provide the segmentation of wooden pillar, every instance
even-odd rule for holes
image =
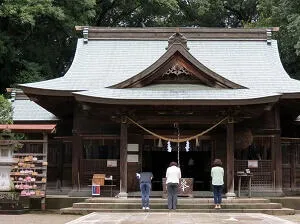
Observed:
[[[227,128],[227,136],[226,140],[227,144],[226,162],[227,166],[226,168],[227,180],[227,191],[226,196],[229,197],[234,197],[236,196],[234,192],[234,124],[232,118],[230,118],[228,119]]]
[[[75,189],[79,190],[80,188],[80,180],[79,182],[80,176],[80,167],[79,165],[82,154],[82,144],[80,136],[75,132],[74,134],[73,132],[72,143],[72,181],[73,189]]]
[[[122,117],[121,121],[120,134],[120,190],[119,197],[121,197],[126,198],[127,196],[127,140],[128,136],[127,131],[127,124],[126,117]]]
[[[296,189],[296,159],[297,144],[293,142],[291,150],[290,154],[291,153],[289,157],[288,156],[290,163],[290,178],[291,184],[290,184],[292,192],[293,191],[297,190]]]
[[[274,137],[274,142],[273,149],[274,153],[272,153],[273,165],[274,163],[273,169],[275,173],[275,189],[276,193],[283,194],[282,189],[282,157],[281,142],[281,138],[280,133],[276,133]],[[275,129],[280,130],[280,113],[279,108],[277,105],[274,109],[274,115]]]
[[[80,190],[80,160],[81,160],[83,156],[82,149],[82,140],[80,134],[80,106],[76,105],[74,108],[73,126],[72,133],[73,134],[72,139],[72,182],[73,190]]]

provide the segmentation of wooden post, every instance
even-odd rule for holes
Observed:
[[[295,191],[296,187],[296,168],[297,170],[296,163],[296,156],[297,144],[295,143],[291,145],[293,146],[292,147],[290,156],[288,157],[290,162],[290,184],[291,182],[290,186],[292,191]]]
[[[73,189],[79,189],[78,176],[79,168],[79,163],[81,158],[82,150],[81,143],[81,139],[79,135],[75,132],[73,133],[72,144],[72,181]]]
[[[121,122],[120,133],[120,190],[119,197],[124,198],[128,197],[127,196],[127,136],[127,121],[125,116],[122,116]]]
[[[275,176],[275,191],[280,194],[283,194],[282,189],[282,156],[281,143],[281,139],[280,134],[276,133],[274,139],[274,149],[275,155],[272,159],[274,158],[273,162],[275,162],[274,166]],[[276,106],[274,111],[274,115],[275,129],[281,130],[280,129],[280,113],[279,108],[280,107]]]
[[[228,119],[227,128],[227,140],[226,138],[227,146],[227,151],[226,155],[227,163],[226,171],[227,175],[227,192],[226,194],[227,198],[230,197],[234,197],[236,196],[234,192],[234,124],[232,118],[230,118]]]

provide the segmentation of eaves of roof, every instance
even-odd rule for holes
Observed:
[[[85,90],[75,90],[77,91],[71,90],[59,90],[51,89],[39,88],[27,86],[26,84],[19,84],[18,87],[22,89],[24,93],[28,95],[33,94],[37,95],[54,96],[72,96],[73,91],[74,92],[78,92],[83,91]]]
[[[282,99],[300,99],[300,92],[295,92],[293,93],[286,93],[282,94],[281,100]]]
[[[75,99],[79,101],[94,103],[116,104],[139,105],[154,105],[152,104],[161,105],[218,105],[248,105],[255,104],[272,103],[276,102],[281,98],[281,94],[272,93],[264,94],[263,93],[255,94],[255,91],[245,90],[229,90],[226,92],[223,90],[219,91],[219,95],[217,92],[213,92],[211,95],[209,91],[194,92],[192,91],[181,92],[183,91],[164,91],[157,94],[151,95],[152,91],[129,91],[122,89],[105,89],[104,92],[98,91],[87,91],[74,93]],[[228,91],[232,91],[232,94],[228,94]]]
[[[0,130],[4,130],[8,129],[13,131],[14,132],[39,133],[39,132],[54,133],[55,131],[56,124],[0,124]]]

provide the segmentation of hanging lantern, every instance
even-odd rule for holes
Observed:
[[[190,145],[188,140],[187,142],[186,140],[186,147],[185,145],[186,152],[189,152]]]
[[[172,149],[170,141],[168,141],[167,146],[167,151],[170,152],[172,151]]]
[[[159,139],[157,147],[162,148],[160,147],[164,147],[162,145],[162,141],[163,140]]]

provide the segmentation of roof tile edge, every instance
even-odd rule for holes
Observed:
[[[175,33],[178,32],[182,33],[187,39],[192,40],[218,39],[229,40],[236,39],[245,40],[268,40],[267,31],[276,32],[280,29],[278,27],[268,28],[206,28],[194,28],[180,27],[182,28],[174,27],[159,27],[143,28],[113,27],[88,27],[89,32],[88,38],[91,40],[104,39],[133,39],[137,40],[139,39],[144,40],[142,39],[168,40],[169,37]],[[85,26],[75,26],[76,31],[82,31],[87,27]]]

